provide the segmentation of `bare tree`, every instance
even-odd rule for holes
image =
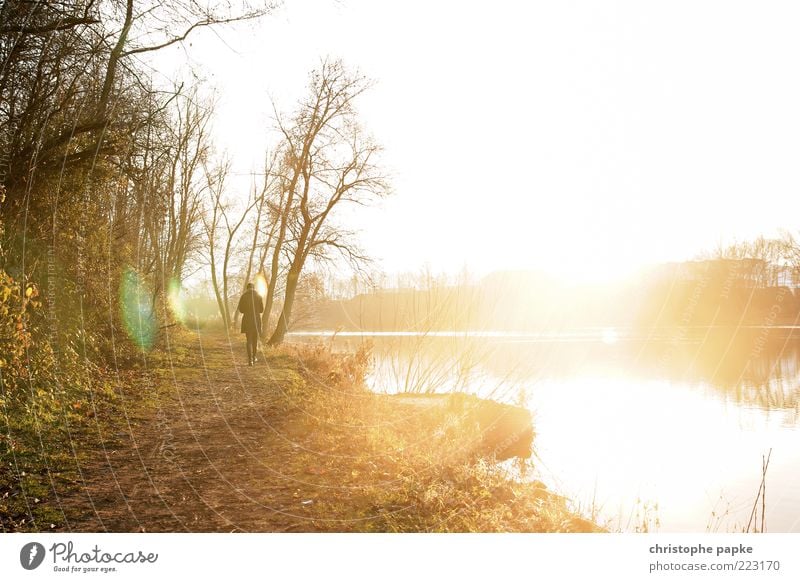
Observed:
[[[49,131],[17,136],[23,139],[14,150],[15,157],[24,160],[35,159],[37,166],[45,165],[61,157],[65,146],[70,143],[73,149],[62,163],[79,163],[98,155],[117,152],[115,134],[120,133],[130,135],[141,121],[121,113],[127,108],[119,105],[133,95],[131,91],[152,91],[136,71],[134,59],[144,53],[154,52],[187,39],[192,32],[200,28],[260,18],[274,8],[274,3],[226,2],[201,4],[191,0],[178,0],[166,3],[149,0],[98,1],[82,0],[72,3],[50,2],[27,2],[13,0],[2,4],[0,32],[2,36],[0,79],[0,95],[9,100],[12,110],[7,118],[21,121],[23,126],[41,124],[48,126]],[[64,105],[74,101],[80,104],[64,112]],[[121,82],[122,72],[128,77]]]
[[[275,274],[271,264],[269,275],[266,269],[266,262],[270,252],[276,246],[278,238],[278,230],[281,223],[282,211],[286,202],[287,193],[283,186],[281,176],[277,175],[278,179],[275,183],[275,187],[268,190],[266,225],[263,241],[260,246],[261,250],[258,263],[258,272],[267,277],[269,309],[265,308],[262,317],[262,329],[266,330],[270,328],[270,320],[272,308],[274,304],[274,296],[278,288],[276,284],[280,275],[280,270]]]
[[[247,261],[242,283],[243,286],[250,281],[254,270],[260,274],[264,274],[266,256],[271,246],[278,224],[274,210],[276,206],[280,206],[281,189],[276,168],[278,153],[277,150],[271,154],[267,153],[264,162],[261,187],[258,193],[253,184],[253,196],[255,207],[255,216],[252,226],[252,240],[249,248]],[[238,319],[238,311],[234,315],[234,324]],[[267,317],[266,311],[262,317]]]
[[[184,266],[192,253],[196,250],[202,191],[205,187],[200,170],[209,150],[208,124],[212,110],[198,102],[197,91],[193,90],[189,95],[180,95],[173,100],[168,112],[139,130],[130,151],[121,163],[125,178],[125,186],[117,189],[110,217],[115,238],[119,240],[134,240],[141,253],[137,269],[142,276],[151,274],[159,281],[174,277],[181,278]]]
[[[786,266],[790,274],[789,282],[792,286],[796,287],[800,286],[800,242],[795,235],[788,231],[784,231],[780,239],[780,243]]]
[[[196,228],[199,221],[202,204],[201,197],[206,185],[202,183],[201,169],[209,154],[209,136],[208,127],[212,110],[199,102],[196,90],[177,105],[177,123],[173,125],[173,144],[167,182],[167,188],[169,193],[161,256],[162,270],[167,278],[182,278],[184,267],[191,253],[195,250],[198,234]]]
[[[738,276],[752,287],[765,287],[778,285],[780,272],[786,267],[787,255],[791,248],[790,240],[786,238],[782,239],[770,239],[760,236],[755,239],[732,243],[727,245],[720,244],[711,254],[711,258],[736,261]]]
[[[154,87],[142,58],[184,40],[201,28],[252,19],[267,13],[274,4],[266,0],[209,1],[180,0],[165,3],[152,0],[72,0],[68,2],[9,0],[0,3],[0,150],[3,154],[2,182],[8,196],[0,209],[2,224],[25,226],[5,229],[3,244],[9,251],[1,267],[33,280],[49,279],[62,290],[58,298],[64,314],[76,312],[79,300],[94,305],[98,324],[114,326],[114,294],[107,291],[126,269],[133,268],[154,284],[154,299],[164,281],[180,275],[184,264],[197,249],[200,189],[204,188],[197,165],[206,131],[183,86],[164,91]],[[48,248],[63,267],[52,274],[43,271]],[[82,257],[79,261],[62,261],[61,257]]]
[[[282,342],[289,327],[298,283],[309,257],[322,257],[333,250],[355,266],[367,259],[356,247],[349,233],[335,225],[336,210],[349,204],[364,205],[388,191],[386,180],[376,163],[380,149],[359,127],[353,101],[369,87],[368,80],[357,74],[350,73],[340,61],[323,61],[319,69],[312,73],[308,94],[289,124],[278,117],[279,128],[284,138],[288,174],[286,182],[287,194],[273,251],[271,285],[274,289],[281,254],[286,244],[289,259],[281,312],[268,344],[275,345]],[[287,241],[287,233],[293,236]]]
[[[208,187],[208,207],[202,218],[208,242],[208,256],[212,286],[225,327],[230,328],[232,321],[229,297],[232,262],[237,254],[238,235],[250,212],[258,202],[258,197],[254,196],[247,200],[243,209],[238,210],[226,196],[226,181],[230,168],[230,162],[223,162],[213,169],[204,168]]]

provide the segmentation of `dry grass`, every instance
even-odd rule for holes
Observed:
[[[313,500],[317,516],[341,516],[342,522],[315,522],[315,528],[332,531],[447,532],[558,532],[597,531],[601,529],[570,510],[570,501],[548,490],[542,482],[520,479],[519,464],[497,463],[493,449],[485,447],[488,430],[473,413],[481,404],[476,398],[460,394],[444,396],[390,396],[371,394],[361,383],[369,357],[362,351],[352,355],[332,355],[321,346],[283,348],[302,366],[306,384],[297,397],[306,419],[300,432],[314,435],[315,452],[304,459],[321,484],[338,483],[335,495],[317,495]]]
[[[548,490],[542,483],[517,478],[528,462],[494,462],[507,443],[498,442],[497,422],[487,422],[478,399],[464,396],[383,396],[368,391],[362,382],[370,360],[367,351],[335,356],[322,346],[286,346],[266,352],[266,360],[248,368],[239,337],[217,333],[175,332],[163,348],[147,355],[147,367],[119,376],[110,397],[96,400],[96,412],[75,427],[68,445],[81,453],[64,462],[62,469],[74,477],[69,487],[35,474],[36,491],[27,477],[43,464],[32,458],[25,476],[9,467],[6,490],[39,500],[39,517],[12,529],[91,531],[321,531],[335,532],[522,531],[527,532],[596,531],[598,527],[570,510],[570,501]]]

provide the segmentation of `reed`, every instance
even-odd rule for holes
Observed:
[[[765,533],[766,529],[766,522],[765,518],[766,510],[766,476],[772,452],[772,447],[766,456],[762,455],[761,480],[756,498],[754,502],[745,532],[748,534],[753,526],[753,533]],[[758,515],[759,501],[761,506],[760,527],[759,526],[759,517]]]

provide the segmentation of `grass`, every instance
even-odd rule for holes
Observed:
[[[336,451],[336,457],[307,453],[304,460],[321,482],[335,482],[341,486],[336,495],[321,495],[312,499],[317,515],[339,516],[339,522],[315,522],[315,529],[330,531],[447,532],[562,532],[595,531],[601,529],[572,510],[570,500],[549,491],[543,483],[519,478],[520,468],[497,462],[494,454],[483,446],[487,431],[472,414],[463,412],[476,409],[477,399],[463,394],[407,398],[373,394],[364,388],[362,380],[367,358],[363,351],[352,355],[331,355],[323,346],[283,349],[292,354],[304,371],[305,385],[295,393],[296,405],[306,413],[298,432],[315,435],[315,451]],[[516,465],[530,466],[530,461],[516,461]]]
[[[574,511],[572,503],[536,481],[519,477],[532,466],[530,461],[497,461],[508,443],[499,442],[495,416],[486,421],[484,410],[508,412],[466,395],[401,397],[373,394],[362,382],[370,362],[367,351],[338,356],[322,345],[286,346],[266,351],[266,360],[253,368],[245,367],[238,340],[233,346],[223,334],[175,331],[144,359],[134,362],[128,371],[99,374],[77,399],[75,390],[55,396],[45,411],[6,408],[0,450],[0,520],[4,531],[222,531],[421,532],[560,532],[597,531],[601,529]]]
[[[60,528],[67,518],[68,508],[61,506],[60,497],[80,485],[80,465],[96,447],[98,425],[108,426],[118,398],[106,383],[90,391],[72,389],[43,391],[23,400],[6,399],[0,413],[0,531],[40,531]],[[102,411],[103,418],[98,418],[98,411]]]
[[[78,515],[67,499],[81,490],[85,482],[83,468],[106,447],[115,444],[127,429],[127,422],[130,417],[148,418],[156,407],[157,395],[143,388],[142,370],[133,366],[117,370],[89,365],[78,371],[74,360],[62,362],[60,366],[50,370],[38,370],[35,360],[31,360],[29,382],[18,383],[16,394],[5,388],[0,407],[0,532],[31,531],[59,531]],[[186,358],[186,347],[181,347],[170,356],[183,362]],[[153,353],[154,364],[165,358],[165,352],[160,350]]]

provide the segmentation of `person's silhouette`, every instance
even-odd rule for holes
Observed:
[[[246,334],[247,345],[248,365],[252,366],[255,363],[258,346],[258,340],[261,334],[261,314],[264,309],[262,299],[259,294],[255,291],[253,283],[248,283],[245,293],[241,297],[238,304],[238,311],[242,314],[241,329],[241,333]]]

